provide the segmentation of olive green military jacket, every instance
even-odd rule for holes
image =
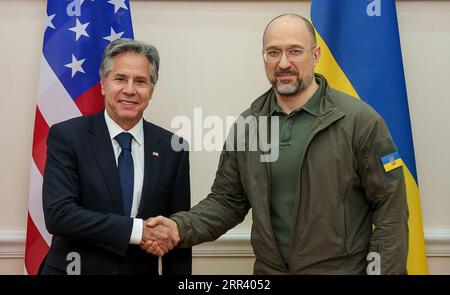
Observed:
[[[408,245],[408,212],[402,167],[386,172],[380,159],[397,151],[385,122],[370,106],[363,102],[329,87],[324,77],[316,73],[316,79],[322,79],[326,88],[320,107],[318,119],[307,142],[299,175],[300,191],[295,203],[291,231],[290,257],[288,267],[280,256],[271,226],[270,201],[270,163],[261,161],[262,151],[238,151],[231,149],[223,149],[211,193],[188,212],[181,212],[171,216],[179,225],[181,241],[180,246],[189,246],[216,239],[228,230],[242,222],[248,211],[252,208],[251,244],[256,258],[254,266],[254,274],[365,274],[367,266],[375,273],[380,270],[381,274],[406,274],[406,265]],[[269,114],[271,89],[252,103],[251,107],[242,114],[243,118],[265,116]]]

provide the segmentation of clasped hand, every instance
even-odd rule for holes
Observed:
[[[140,244],[141,249],[142,249],[148,253],[157,256],[162,256],[174,248],[178,244],[180,240],[178,226],[175,221],[172,220],[163,216],[156,216],[158,217],[146,219],[144,222],[142,240]]]

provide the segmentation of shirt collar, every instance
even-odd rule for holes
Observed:
[[[284,113],[283,111],[279,105],[277,101],[275,91],[273,91],[270,95],[269,100],[270,98],[270,111],[269,113],[271,116],[277,113]]]
[[[318,88],[314,94],[313,95],[302,108],[309,113],[317,117],[319,113],[320,105],[321,100],[324,95],[324,90],[325,88],[321,80],[316,78],[316,82],[318,83]]]
[[[143,143],[143,118],[140,119],[137,124],[130,129],[131,130],[126,131],[122,128],[110,117],[108,113],[105,108],[104,112],[105,120],[109,133],[111,140],[117,136],[119,134],[123,132],[127,132],[131,134],[137,143],[140,145]]]

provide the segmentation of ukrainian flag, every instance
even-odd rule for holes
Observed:
[[[402,166],[402,161],[399,156],[398,152],[397,152],[384,156],[380,159],[383,165],[385,172],[388,172],[394,169],[398,168]]]
[[[318,44],[322,49],[322,57],[316,71],[324,75],[331,86],[346,93],[362,99],[373,107],[385,120],[390,130],[402,159],[398,155],[388,155],[383,164],[386,169],[394,169],[402,166],[404,170],[409,211],[409,239],[408,274],[427,274],[427,269],[423,228],[420,206],[420,202],[408,105],[401,52],[395,2],[394,0],[311,0],[311,20],[317,31]]]

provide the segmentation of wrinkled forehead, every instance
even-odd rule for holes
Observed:
[[[137,53],[133,51],[126,51],[128,52],[123,52],[116,55],[111,58],[111,71],[124,70],[132,70],[139,71],[144,74],[151,76],[150,66],[151,66],[150,62],[144,55]]]

